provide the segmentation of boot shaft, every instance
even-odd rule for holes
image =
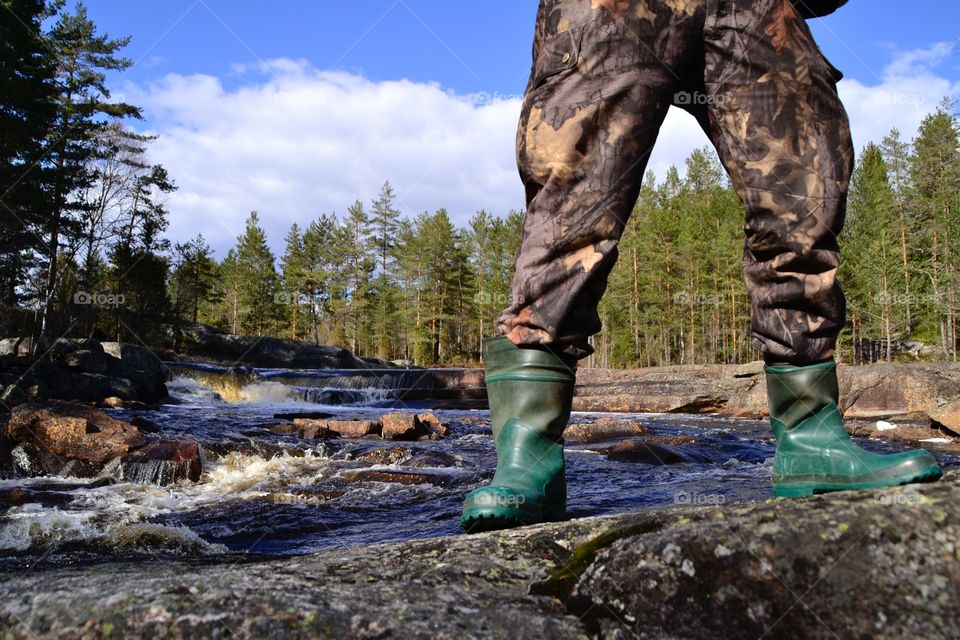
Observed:
[[[495,441],[506,421],[514,417],[528,428],[544,435],[558,442],[569,419],[575,380],[576,360],[559,356],[545,349],[537,348],[518,347],[504,336],[484,340],[485,378]]]
[[[835,361],[831,359],[825,362],[802,366],[783,364],[772,364],[765,366],[769,412],[772,426],[775,434],[779,440],[783,432],[793,430],[799,426],[808,423],[813,417],[828,411],[836,410],[839,403],[839,389]]]

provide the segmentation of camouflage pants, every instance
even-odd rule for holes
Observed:
[[[525,93],[517,143],[518,166],[526,189],[527,209],[510,304],[498,317],[498,330],[516,344],[542,345],[579,358],[592,353],[587,339],[601,328],[597,307],[617,256],[617,244],[637,198],[646,163],[669,106],[674,103],[693,114],[713,142],[746,209],[743,267],[751,302],[753,344],[772,359],[804,363],[830,358],[845,320],[844,295],[836,279],[839,251],[836,237],[842,227],[853,154],[846,114],[835,89],[841,74],[826,61],[790,0],[542,0],[537,20],[531,77]]]

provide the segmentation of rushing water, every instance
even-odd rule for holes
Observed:
[[[181,556],[227,560],[240,554],[290,555],[324,549],[457,533],[462,497],[492,475],[496,455],[489,429],[488,411],[467,409],[432,409],[454,432],[444,440],[402,443],[371,439],[307,440],[271,432],[278,413],[327,411],[339,418],[374,419],[393,405],[388,388],[355,388],[335,399],[357,403],[350,405],[317,403],[351,386],[341,381],[329,387],[329,376],[313,385],[290,384],[291,378],[311,378],[309,374],[273,370],[241,383],[227,403],[203,375],[177,378],[168,385],[177,402],[155,410],[111,410],[118,418],[147,420],[156,438],[200,441],[205,459],[202,480],[164,487],[132,483],[107,484],[68,478],[0,479],[0,493],[11,504],[0,518],[0,570],[11,570],[113,560],[123,558]],[[768,497],[773,442],[765,422],[725,419],[713,416],[615,414],[641,422],[653,438],[688,437],[695,442],[674,447],[684,461],[669,465],[610,461],[602,451],[616,442],[567,444],[570,516],[586,516],[665,506],[727,503]],[[896,451],[897,446],[871,440],[863,445],[877,451]],[[572,422],[591,421],[604,414],[573,414]],[[955,455],[939,453],[945,467],[960,463]]]

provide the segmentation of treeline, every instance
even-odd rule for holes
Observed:
[[[960,278],[960,126],[952,104],[945,99],[934,112],[924,118],[912,143],[905,142],[895,129],[878,144],[869,143],[861,153],[851,186],[846,227],[842,240],[841,276],[848,298],[848,324],[844,335],[856,361],[882,359],[891,360],[901,351],[917,351],[926,344],[926,355],[945,360],[957,361]]]
[[[341,215],[325,213],[288,230],[282,255],[274,255],[257,212],[251,213],[234,247],[218,259],[202,236],[175,246],[163,237],[169,221],[164,197],[176,189],[174,179],[148,159],[151,139],[130,127],[142,115],[138,107],[111,99],[105,77],[132,64],[120,54],[129,41],[100,35],[81,4],[69,13],[61,0],[0,0],[0,256],[0,331],[7,335],[94,337],[149,342],[157,329],[172,322],[203,322],[237,334],[279,336],[347,347],[359,355],[424,364],[477,363],[482,338],[495,332],[494,319],[508,301],[513,257],[521,238],[522,212],[501,217],[479,210],[464,227],[455,225],[444,208],[410,217],[400,213],[389,182],[368,204],[358,200]],[[960,129],[953,105],[945,102],[924,119],[911,142],[896,131],[861,152],[853,178],[842,245],[841,280],[848,298],[848,323],[840,338],[838,356],[847,362],[910,357],[957,360],[960,259]],[[599,310],[605,327],[592,341],[597,351],[585,365],[617,367],[752,361],[760,356],[749,342],[750,308],[742,277],[743,209],[712,149],[690,155],[683,173],[672,167],[659,183],[649,173],[619,248],[620,257]]]
[[[508,298],[513,256],[520,241],[522,214],[513,211],[503,219],[482,210],[473,215],[465,229],[454,225],[445,209],[422,213],[413,220],[402,217],[395,207],[395,193],[388,181],[369,208],[357,200],[342,217],[325,213],[302,227],[295,223],[286,235],[284,254],[277,259],[272,252],[256,211],[250,214],[242,234],[221,262],[216,261],[202,237],[176,248],[169,293],[178,318],[206,323],[234,333],[279,336],[347,347],[358,355],[423,363],[475,362],[479,356],[481,337],[493,331],[492,320]]]

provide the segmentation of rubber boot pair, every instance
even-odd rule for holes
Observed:
[[[773,468],[773,493],[780,497],[799,497],[840,490],[870,489],[937,480],[942,473],[935,459],[927,452],[920,449],[885,455],[868,452],[855,444],[846,431],[838,407],[839,390],[835,362],[831,360],[804,366],[774,363],[765,367],[770,420],[777,444]]]
[[[565,518],[566,489],[562,434],[569,418],[575,380],[575,360],[562,358],[546,350],[518,347],[502,336],[484,341],[485,377],[498,460],[496,472],[491,483],[467,495],[460,524],[466,532],[502,529]],[[777,442],[773,473],[773,493],[780,497],[800,497],[833,491],[877,488],[937,480],[943,474],[934,458],[923,449],[885,455],[868,452],[855,444],[845,430],[838,407],[839,391],[835,362],[831,360],[802,367],[778,362],[765,366],[771,425]]]
[[[467,533],[520,526],[565,519],[566,491],[563,432],[569,419],[575,381],[576,359],[559,356],[546,349],[515,346],[509,339],[501,336],[484,341],[485,379],[497,456],[497,468],[491,483],[472,492],[466,498],[460,525]]]

